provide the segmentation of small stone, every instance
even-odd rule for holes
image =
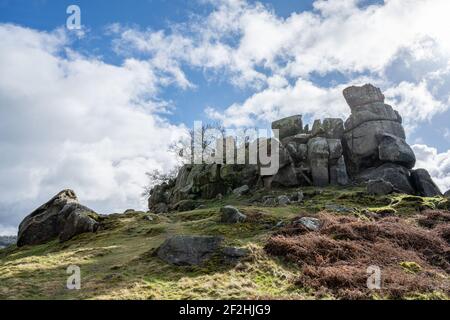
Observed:
[[[264,197],[263,200],[263,205],[266,206],[275,206],[277,203],[276,199],[273,197]]]
[[[146,220],[152,222],[154,220],[152,216],[150,216],[146,215],[145,217],[144,215],[144,220]]]
[[[281,221],[277,222],[277,224],[273,227],[275,228],[279,228],[284,226],[286,224],[282,221]]]
[[[238,209],[232,206],[226,206],[220,209],[221,215],[221,221],[224,223],[233,223],[231,224],[242,222],[247,218],[246,215],[242,214]]]
[[[353,212],[353,209],[343,206],[335,204],[327,204],[329,205],[325,205],[325,209],[332,212],[341,213],[349,213]]]
[[[306,228],[311,231],[318,231],[320,228],[321,224],[320,220],[316,218],[307,217],[303,217],[293,223],[298,224],[300,224]]]
[[[249,193],[250,189],[248,186],[249,185],[244,185],[240,187],[233,190],[232,193],[237,196],[240,196],[245,195]]]
[[[382,179],[379,179],[375,180],[370,180],[367,184],[367,192],[372,195],[386,195],[390,194],[394,191],[394,187],[391,183],[386,181]]]
[[[216,197],[217,200],[222,200],[223,198],[223,196],[220,192]]]
[[[291,195],[290,200],[292,202],[302,202],[304,199],[304,195],[302,191],[298,191],[300,192],[295,192],[295,193]]]
[[[202,209],[206,209],[207,208],[206,205],[200,205],[195,209],[201,210]]]
[[[279,205],[284,206],[288,205],[290,204],[290,200],[288,196],[284,195],[280,195],[282,196],[279,196],[277,200]]]

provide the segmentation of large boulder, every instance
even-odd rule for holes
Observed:
[[[361,87],[355,86],[349,87],[345,89],[343,93],[346,100],[352,111],[356,108],[369,104],[379,102],[383,103],[385,98],[380,89],[375,87],[371,84],[367,84]]]
[[[382,179],[390,183],[394,186],[394,191],[407,194],[415,194],[415,190],[411,183],[410,171],[404,167],[399,165],[390,163],[386,163],[378,167],[367,169],[354,178],[358,182],[366,183],[372,180],[377,180]]]
[[[411,175],[412,181],[417,193],[421,196],[428,197],[443,196],[438,186],[434,182],[431,177],[428,171],[423,169],[412,170]]]
[[[327,139],[327,141],[329,149],[329,157],[330,161],[336,161],[341,157],[343,153],[343,149],[342,144],[340,139]]]
[[[382,103],[373,103],[357,109],[353,111],[349,117],[345,122],[345,131],[351,130],[359,126],[365,122],[376,121],[391,121],[395,122],[402,123],[402,119],[397,111],[396,111],[389,105]]]
[[[296,170],[293,164],[280,168],[274,176],[264,177],[265,186],[269,188],[273,187],[277,188],[288,187],[294,187],[299,185],[299,181]]]
[[[174,236],[168,239],[157,249],[156,253],[159,258],[168,263],[179,266],[188,265],[198,265],[204,262],[213,256],[217,252],[220,250],[223,239],[222,237],[212,236],[197,236],[177,235],[179,236]]]
[[[345,131],[343,139],[344,151],[348,170],[353,177],[365,169],[379,166],[384,163],[391,162],[403,165],[411,169],[415,162],[414,154],[409,146],[405,142],[406,137],[401,118],[399,114],[390,106],[384,103],[384,97],[380,90],[370,85],[366,85],[362,87],[351,87],[344,90],[344,95],[351,109],[351,114],[345,123]]]
[[[308,157],[310,165],[313,182],[315,186],[323,187],[328,185],[330,181],[329,178],[329,166],[328,168],[329,161],[329,157],[330,153],[328,143],[326,138],[319,137],[315,137],[308,142]]]
[[[163,213],[167,212],[167,204],[169,201],[170,194],[169,191],[170,186],[166,183],[162,183],[162,184],[156,186],[151,190],[149,199],[148,200],[148,207],[151,212],[158,213]]]
[[[411,169],[415,166],[416,160],[415,154],[411,148],[406,142],[405,140],[393,135],[384,133],[381,138],[381,141],[378,148],[379,150],[379,158],[381,161],[388,162],[396,163]]]
[[[294,140],[292,140],[285,145],[286,150],[290,153],[289,154],[295,163],[299,163],[306,160],[308,156],[308,149],[307,144],[299,143],[298,143]]]
[[[450,200],[450,190],[448,190],[448,191],[444,193],[444,197],[449,198]]]
[[[342,119],[338,118],[327,118],[323,120],[322,125],[323,130],[325,134],[325,137],[329,139],[342,139],[344,132],[344,123]]]
[[[276,121],[272,123],[272,129],[280,130],[279,131],[279,139],[283,139],[287,137],[296,135],[300,133],[302,133],[303,127],[302,120],[302,116],[300,115],[296,115],[290,117],[284,118]]]
[[[23,220],[19,226],[17,245],[20,247],[26,245],[35,245],[45,243],[58,237],[61,242],[66,241],[79,234],[90,232],[94,232],[99,228],[98,216],[94,211],[78,203],[78,200],[74,191],[70,190],[64,190],[59,193],[49,201],[34,211]]]
[[[343,156],[341,156],[335,164],[331,164],[329,170],[330,180],[330,184],[344,186],[349,184],[349,179],[346,167],[345,161]]]
[[[390,134],[398,137],[402,139],[406,137],[402,124],[397,122],[385,120],[380,121],[375,121],[365,122],[359,126],[345,133],[343,141],[346,154],[346,159],[348,164],[348,168],[352,175],[356,174],[362,170],[384,163],[379,158],[379,137],[385,134]]]
[[[390,194],[394,191],[394,187],[391,183],[386,181],[382,179],[379,179],[375,180],[370,180],[367,184],[367,192],[372,195],[386,195]]]

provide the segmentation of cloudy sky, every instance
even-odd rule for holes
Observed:
[[[12,234],[23,217],[63,188],[73,188],[83,203],[102,213],[120,212],[128,208],[141,208],[145,205],[140,195],[146,182],[145,172],[155,169],[168,170],[175,164],[173,158],[167,151],[167,146],[196,121],[220,121],[227,126],[252,126],[267,127],[271,120],[294,114],[303,114],[308,121],[329,116],[347,117],[349,112],[341,93],[345,86],[370,82],[382,88],[389,102],[403,114],[409,143],[413,145],[418,158],[418,166],[428,168],[443,191],[450,188],[450,29],[450,0],[315,0],[275,0],[271,1],[213,0],[91,0],[87,1],[35,0],[0,0],[0,234]],[[75,31],[66,29],[67,7],[72,4],[80,6],[82,30]]]

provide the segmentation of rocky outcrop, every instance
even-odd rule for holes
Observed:
[[[444,197],[449,198],[450,200],[450,190],[448,190],[448,191],[444,193]]]
[[[252,193],[253,188],[278,188],[306,186],[324,187],[330,185],[366,184],[371,181],[370,192],[376,194],[388,192],[397,192],[421,195],[440,195],[440,192],[425,170],[413,171],[417,159],[407,142],[400,114],[391,106],[385,103],[385,98],[380,89],[368,84],[360,87],[354,85],[344,90],[343,95],[351,110],[351,114],[345,122],[338,118],[329,118],[314,121],[312,127],[304,124],[301,114],[278,120],[272,123],[272,128],[279,131],[279,138],[258,139],[245,145],[245,148],[259,148],[258,143],[263,142],[268,146],[269,155],[278,151],[279,159],[278,170],[272,175],[260,175],[260,169],[269,166],[258,158],[257,164],[236,165],[232,164],[186,165],[181,170],[175,182],[156,187],[149,201],[149,208],[155,212],[164,211],[167,207],[160,205],[161,200],[170,206],[181,200],[203,198],[209,199],[228,194],[233,190],[236,195],[242,194],[240,187],[245,188],[245,193]],[[384,181],[384,186],[379,182],[380,178]],[[277,151],[271,150],[274,145]]]
[[[59,193],[49,201],[37,209],[25,218],[19,226],[17,245],[20,247],[26,245],[35,245],[45,243],[58,237],[61,242],[66,241],[77,235],[88,232],[95,232],[99,226],[99,217],[94,211],[80,204],[74,191],[70,190],[64,190]]]

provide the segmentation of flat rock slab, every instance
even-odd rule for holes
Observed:
[[[164,261],[171,264],[179,266],[188,265],[198,265],[209,259],[214,253],[218,252],[223,241],[223,237],[213,236],[203,236],[177,235],[179,236],[174,236],[166,240],[157,250],[157,256]]]

